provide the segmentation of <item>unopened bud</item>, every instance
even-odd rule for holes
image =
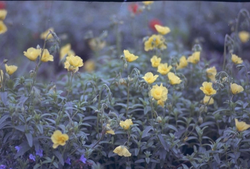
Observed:
[[[203,122],[203,118],[200,116],[199,115],[198,121],[201,125]]]
[[[158,116],[156,120],[159,124],[160,123],[162,122],[162,117]]]

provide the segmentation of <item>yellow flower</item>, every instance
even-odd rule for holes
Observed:
[[[69,44],[67,44],[61,48],[60,51],[60,60],[61,60],[67,55],[75,55],[74,51],[72,50],[71,49],[71,45]]]
[[[24,54],[29,60],[34,61],[35,61],[40,54],[41,54],[41,50],[39,49],[38,49],[31,47],[32,48],[28,48],[27,52],[25,51],[23,52]]]
[[[131,155],[131,154],[125,146],[120,146],[116,147],[113,151],[115,153],[119,155],[119,156],[130,157]]]
[[[202,87],[200,87],[200,91],[201,89],[205,95],[209,96],[213,95],[217,93],[215,89],[213,89],[212,84],[211,82],[203,82],[202,85]]]
[[[113,129],[111,127],[110,129],[110,124],[107,124],[106,127],[107,131],[106,129],[106,134],[110,134],[115,135],[115,133]]]
[[[147,83],[151,84],[157,79],[159,75],[155,75],[154,77],[153,73],[149,72],[147,73],[146,73],[144,77],[142,77]]]
[[[157,32],[163,35],[165,35],[169,33],[171,31],[169,27],[164,27],[160,25],[155,25],[155,30],[156,28]]]
[[[198,52],[194,52],[191,56],[188,57],[188,62],[195,64],[197,64],[200,60],[200,51],[196,51]]]
[[[232,54],[232,59],[231,57],[232,62],[236,64],[240,64],[244,62],[243,61],[241,58],[234,54]]]
[[[66,142],[69,138],[67,134],[62,134],[62,132],[58,130],[56,130],[51,137],[52,142],[54,143],[53,146],[54,149],[58,147],[59,145],[63,146],[67,143]]]
[[[214,65],[213,67],[206,69],[207,76],[210,80],[215,81],[215,77],[217,73],[217,71]]]
[[[162,74],[162,75],[166,75],[172,68],[171,64],[169,67],[167,63],[163,63],[165,64],[161,63],[158,67],[157,73],[158,72]]]
[[[3,22],[3,21],[0,20],[0,34],[2,34],[6,32],[7,31],[7,27],[6,26]]]
[[[124,130],[128,130],[129,129],[132,124],[133,126],[133,123],[131,119],[127,119],[124,121],[120,121],[120,125]]]
[[[158,67],[161,62],[161,58],[159,58],[155,55],[151,58],[150,62],[151,60],[152,67]]]
[[[162,86],[162,82],[160,86],[156,85],[154,85],[152,89],[150,91],[150,96],[151,96],[156,100],[166,101],[167,99],[168,90],[167,88]]]
[[[43,62],[54,61],[53,58],[52,54],[51,56],[48,50],[46,49],[44,49],[43,52],[43,56],[41,58],[42,63]]]
[[[165,102],[162,100],[158,100],[157,103],[159,105],[163,107],[164,107]]]
[[[249,41],[250,36],[249,32],[245,31],[240,31],[238,34],[239,37],[242,43],[247,43],[245,42]]]
[[[128,62],[132,62],[136,60],[137,58],[138,60],[138,56],[134,56],[136,55],[130,53],[128,50],[124,50],[123,53],[124,51],[124,55],[125,57]]]
[[[247,130],[249,127],[250,129],[250,125],[249,125],[244,122],[239,122],[238,119],[235,119],[235,125],[237,129],[239,132]]]
[[[237,83],[231,83],[230,85],[231,91],[233,94],[237,94],[244,91],[244,88],[240,85],[235,84]]]
[[[46,39],[46,37],[47,37],[47,39],[50,39],[53,38],[53,35],[52,34],[49,34],[51,30],[52,32],[54,32],[54,29],[53,28],[50,28],[44,32],[40,36],[41,39]],[[49,36],[47,37],[47,35]],[[49,35],[48,34],[49,34]]]
[[[81,58],[79,56],[69,55],[71,56],[67,56],[66,59],[65,63],[64,64],[64,69],[65,67],[68,71],[72,71],[76,72],[80,69],[78,68],[83,66],[83,62]]]
[[[87,72],[91,72],[95,70],[95,62],[93,60],[90,60],[86,61],[84,65],[86,65],[84,67]]]
[[[185,56],[182,56],[179,61],[179,66],[178,64],[176,70],[177,68],[177,70],[185,68],[188,64],[188,62]]]
[[[170,84],[175,85],[176,84],[180,84],[182,80],[177,76],[175,74],[171,72],[168,73],[168,78],[170,82]]]
[[[144,6],[145,5],[149,5],[153,3],[155,1],[143,1]]]
[[[18,67],[14,65],[7,66],[9,65],[5,64],[5,68],[7,73],[10,75],[11,75],[16,71]]]
[[[7,10],[4,9],[0,9],[0,20],[4,20],[5,19],[7,14]]]
[[[162,50],[166,49],[168,47],[165,44],[165,40],[163,36],[161,35],[152,35],[146,42],[145,40],[144,46],[144,50],[147,51],[155,49],[153,48],[158,48]]]
[[[205,104],[209,103],[207,104],[209,105],[212,105],[214,103],[214,99],[212,98],[210,99],[210,98],[210,96],[206,96],[206,94],[203,99],[203,103]],[[209,99],[211,100],[209,101]],[[207,102],[210,101],[208,102],[210,103]]]

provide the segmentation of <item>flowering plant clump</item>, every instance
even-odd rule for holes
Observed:
[[[59,18],[53,20],[53,27],[42,33],[48,24],[52,24],[46,20],[38,20],[33,24],[29,24],[29,29],[19,28],[16,22],[19,18],[11,7],[11,2],[6,2],[8,6],[8,13],[1,10],[6,10],[4,5],[0,2],[0,34],[2,42],[0,72],[0,168],[13,169],[42,168],[61,169],[139,168],[156,168],[179,169],[195,168],[200,169],[215,168],[249,168],[250,110],[250,83],[249,79],[250,65],[248,57],[248,35],[240,30],[249,30],[249,12],[243,8],[230,24],[232,32],[221,32],[223,26],[216,27],[217,24],[207,24],[216,17],[216,23],[224,25],[224,22],[219,22],[216,10],[208,19],[201,14],[196,22],[203,22],[194,27],[190,26],[191,18],[188,12],[174,13],[176,17],[185,13],[185,18],[190,23],[172,21],[171,17],[166,18],[164,12],[158,9],[169,2],[148,2],[128,3],[121,15],[111,17],[111,22],[98,37],[93,37],[93,32],[98,32],[102,25],[100,20],[96,21],[94,16],[88,17],[88,21],[93,21],[96,30],[90,31],[85,30],[92,28],[87,21],[82,28],[81,19],[72,18],[65,22],[63,13],[54,12]],[[200,24],[208,30],[216,30],[216,37],[212,32],[213,45],[207,46],[211,42],[208,36],[203,37],[207,32],[200,31],[199,36],[195,36]],[[72,16],[82,14],[75,10],[65,10],[72,5],[60,6],[58,1],[59,10],[70,11]],[[9,32],[1,35],[3,21],[8,26]],[[227,19],[228,15],[235,15],[232,9],[227,15],[223,15],[223,19]],[[22,16],[21,23],[26,26],[27,17]],[[39,4],[33,8],[43,14],[45,10],[40,10]],[[91,3],[91,10],[94,5],[99,12],[99,5]],[[159,20],[151,19],[157,17],[168,24],[163,24]],[[14,37],[18,44],[9,42]],[[52,3],[45,3],[44,7],[48,8]],[[39,25],[39,29],[34,29],[35,24]],[[213,48],[220,49],[214,53]],[[25,10],[31,2],[27,2]],[[225,36],[224,42],[220,36]],[[73,23],[80,23],[76,27]],[[21,35],[16,36],[16,32]]]

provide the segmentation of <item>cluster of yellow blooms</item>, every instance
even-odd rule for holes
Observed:
[[[131,154],[128,150],[126,146],[120,146],[116,147],[113,151],[115,153],[119,155],[120,156],[128,157],[132,155]],[[132,124],[133,126],[133,123],[131,119],[127,119],[124,121],[120,121],[120,126],[125,130],[129,130],[131,126]],[[106,134],[110,134],[114,135],[115,133],[113,129],[111,127],[110,129],[110,124],[107,124],[106,127]]]
[[[3,9],[0,9],[0,34],[2,34],[6,32],[7,30],[7,28],[3,21],[4,21],[7,15],[7,10]],[[12,75],[15,71],[16,73],[16,71],[18,67],[14,65],[9,65],[9,66],[6,64],[5,63],[5,68],[6,72],[8,75]],[[3,79],[3,72],[1,69],[0,73],[1,75],[0,80],[0,84]]]
[[[217,93],[215,89],[213,89],[212,84],[211,82],[203,82],[202,87],[199,88],[204,92],[205,96],[203,99],[203,103],[209,105],[214,103],[214,99],[211,96]],[[242,86],[235,83],[231,83],[230,86],[231,93],[234,94],[234,95],[244,91],[244,88]],[[215,66],[214,66],[207,69],[206,70],[207,76],[211,81],[215,81],[216,80],[215,77],[217,73]],[[234,64],[239,64],[243,63],[243,60],[241,58],[234,54],[233,53],[231,59]],[[209,104],[208,102],[209,100]]]
[[[2,34],[6,32],[7,30],[7,28],[3,21],[6,17],[7,14],[7,10],[3,9],[0,9],[0,34]]]
[[[154,34],[151,36],[149,38],[146,42],[145,40],[144,46],[144,50],[147,51],[152,50],[156,48],[163,50],[167,48],[167,47],[165,43],[165,38],[162,36],[167,34],[171,31],[169,27],[165,27],[160,25],[155,25],[155,29],[157,30],[159,34],[158,35]]]
[[[47,49],[41,50],[43,49],[38,48],[38,49],[31,47],[27,49],[27,51],[22,52],[24,53],[24,57],[25,55],[29,60],[34,61],[36,61],[39,56],[42,62],[54,61],[54,59],[52,55],[51,55]]]

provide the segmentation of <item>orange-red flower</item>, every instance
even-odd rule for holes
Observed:
[[[153,19],[149,22],[149,26],[153,31],[157,32],[156,27],[155,29],[155,25],[162,25],[161,21],[160,21],[157,19]]]
[[[133,13],[134,14],[138,14],[141,12],[138,10],[138,6],[139,7],[137,3],[133,3],[128,6],[129,11]]]

